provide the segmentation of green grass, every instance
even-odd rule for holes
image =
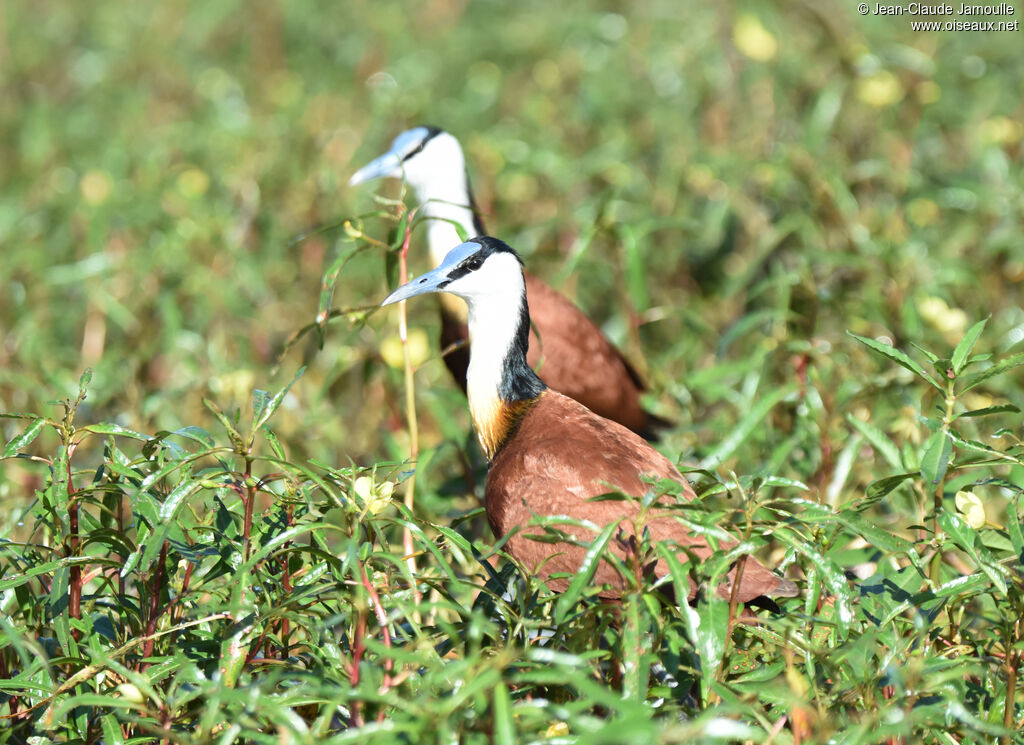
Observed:
[[[1021,742],[1024,702],[1019,678],[1024,642],[1022,383],[1024,146],[1020,33],[912,32],[907,18],[861,17],[853,4],[614,4],[288,3],[197,2],[5,5],[0,68],[0,448],[0,742],[691,742]],[[397,281],[398,207],[344,184],[400,130],[424,122],[444,126],[462,139],[489,228],[521,251],[530,269],[573,297],[646,373],[651,408],[678,423],[660,446],[707,496],[678,517],[697,531],[726,525],[805,588],[779,615],[730,629],[729,605],[709,591],[693,608],[671,606],[641,581],[616,610],[601,606],[585,580],[556,596],[506,563],[485,563],[498,550],[479,508],[484,474],[464,405],[433,350],[437,315],[426,306],[409,308],[415,376],[404,371],[394,312],[369,312]],[[674,565],[671,581],[714,584],[733,557],[722,553],[700,566]],[[411,225],[410,272],[427,268],[421,227]],[[413,440],[418,448],[413,509],[404,506]],[[405,396],[411,381],[419,418],[410,432]]]

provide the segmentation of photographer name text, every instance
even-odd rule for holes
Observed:
[[[959,7],[947,4],[934,4],[910,3],[906,5],[892,5],[874,4],[871,10],[871,15],[891,15],[895,16],[906,15],[939,16],[1011,16],[1016,13],[1015,8],[1007,3],[1001,3],[997,5],[974,5],[960,4]]]

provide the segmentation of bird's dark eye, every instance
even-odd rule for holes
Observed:
[[[473,256],[466,260],[465,265],[470,271],[474,271],[479,269],[482,265],[482,261],[478,256]]]

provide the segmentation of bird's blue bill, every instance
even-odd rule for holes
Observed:
[[[389,151],[375,159],[359,170],[350,178],[349,185],[354,186],[369,181],[388,176],[400,170],[401,164],[401,159],[399,155],[393,151]]]
[[[468,257],[480,250],[481,246],[474,242],[470,241],[461,244],[450,250],[440,265],[436,268],[411,280],[407,283],[399,287],[384,300],[380,305],[385,306],[420,295],[436,292],[442,292],[451,280],[449,276],[452,270]]]
[[[429,133],[428,129],[424,127],[417,127],[398,134],[388,151],[357,171],[350,179],[349,185],[354,186],[374,179],[386,177],[400,177],[402,173],[401,167],[404,158],[422,143]]]

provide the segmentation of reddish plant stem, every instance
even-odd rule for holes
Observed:
[[[360,678],[360,666],[365,647],[363,641],[366,629],[366,615],[364,610],[360,608],[357,612],[356,624],[353,634],[353,653],[350,665],[350,682],[353,689],[357,688]],[[352,703],[352,714],[354,723],[358,726],[363,726],[365,722],[359,698],[355,698]]]
[[[167,552],[167,541],[162,544],[156,570],[150,581],[149,615],[146,632],[147,638],[143,649],[142,658],[148,658],[152,654],[155,642],[155,634],[157,622],[162,613],[159,605],[160,595],[163,585]],[[145,670],[149,663],[144,663],[140,670]]]
[[[1014,730],[1014,720],[1018,669],[1021,659],[1021,652],[1010,649],[1006,657],[1006,665],[1007,683],[1004,707],[1003,726],[1008,730]],[[1003,745],[1010,745],[1014,739],[1011,735],[1007,735],[1002,738]],[[1016,624],[1019,628],[1020,621]]]
[[[725,662],[728,654],[731,643],[733,629],[736,624],[738,601],[738,595],[746,565],[748,556],[744,554],[738,561],[735,577],[730,594],[728,611],[727,632],[724,644],[722,659],[722,663],[719,668],[719,675],[722,676],[726,668]]]
[[[391,645],[391,639],[386,614],[383,608],[378,594],[373,586],[370,582],[364,566],[360,562],[361,579],[364,587],[367,591],[378,622],[381,626],[383,639],[385,647],[390,651]],[[385,690],[391,686],[391,678],[390,674],[393,668],[393,661],[389,656],[385,661],[384,665],[386,673],[383,685]]]
[[[250,554],[250,539],[256,491],[256,484],[252,477],[252,459],[246,456],[245,463],[245,479],[244,514],[243,534],[244,554],[244,561],[248,561]]]
[[[194,570],[194,564],[188,562],[186,566],[181,588],[176,597],[169,600],[167,605],[159,611],[158,617],[164,613],[169,611],[173,612],[174,607],[182,598],[186,597],[189,589],[190,580]],[[172,616],[171,622],[173,626],[181,616],[180,615],[176,618]],[[177,631],[171,637],[172,642],[177,639]]]
[[[66,471],[68,499],[69,535],[67,554],[69,558],[78,556],[80,548],[79,525],[79,505],[73,484],[71,466],[71,460],[77,443],[70,443],[68,447],[68,451]],[[70,566],[69,591],[69,616],[73,619],[80,619],[81,613],[82,573],[81,566],[76,563]],[[72,636],[76,641],[80,641],[81,633],[77,628],[72,628]]]
[[[118,532],[123,534],[124,526],[124,495],[119,495],[117,501],[116,516]],[[119,594],[123,597],[126,593],[126,577],[120,572],[118,572],[118,588]],[[121,555],[122,564],[127,561],[128,555]]]
[[[290,620],[286,617],[280,622],[281,656],[282,660],[287,659],[289,652]],[[288,563],[288,554],[281,555],[282,569],[282,587],[286,595],[290,595],[292,588],[290,580],[290,571]],[[293,515],[294,509],[292,505],[288,505],[286,509],[286,530],[291,527],[293,520]],[[283,547],[286,550],[290,544],[290,542]]]
[[[10,676],[5,657],[0,652],[0,679],[8,680]],[[11,695],[8,700],[8,704],[11,712],[10,716],[13,717],[18,713],[18,695]]]

